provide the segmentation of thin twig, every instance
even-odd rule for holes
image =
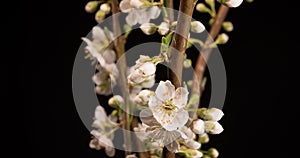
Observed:
[[[131,152],[131,137],[130,132],[129,111],[130,109],[128,97],[129,95],[127,83],[126,78],[126,58],[121,56],[125,53],[125,41],[124,36],[121,35],[121,30],[119,21],[118,16],[119,11],[118,2],[117,0],[110,0],[112,6],[113,20],[113,29],[114,35],[116,38],[114,41],[114,48],[115,48],[118,61],[119,76],[118,81],[118,82],[121,87],[122,93],[124,100],[124,110],[122,118],[124,133],[125,154],[130,156]]]
[[[205,43],[199,55],[196,63],[193,81],[192,94],[193,95],[198,95],[200,99],[202,94],[202,93],[205,87],[201,85],[206,67],[206,63],[208,60],[211,54],[212,50],[213,49],[208,46],[212,43],[219,33],[223,22],[229,10],[229,8],[223,5],[221,5],[215,18],[215,21],[212,26],[210,30],[209,35],[207,38]],[[200,100],[195,104],[191,106],[191,109],[197,109],[200,103]],[[194,112],[190,112],[189,114],[191,118],[196,118],[196,113]]]

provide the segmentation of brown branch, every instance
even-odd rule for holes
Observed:
[[[171,46],[171,53],[170,64],[171,62],[170,69],[174,72],[171,75],[172,80],[175,87],[180,87],[181,83],[182,73],[183,62],[184,58],[184,54],[186,49],[187,41],[189,33],[192,15],[194,8],[194,0],[180,0],[179,13],[177,20],[178,22],[175,33],[173,36]],[[168,151],[166,147],[164,147],[163,150],[162,157],[165,158],[175,158],[175,153]]]
[[[174,9],[173,11],[174,7],[174,1],[172,0],[165,0],[166,5],[168,14],[169,21],[171,24],[174,20]]]
[[[187,41],[189,33],[192,15],[194,8],[194,0],[180,0],[179,14],[177,19],[178,23],[176,29],[176,31],[173,37],[171,45],[171,54],[170,63],[171,63],[170,67],[173,72],[171,77],[174,85],[176,86],[174,87],[178,87],[181,85],[182,71],[183,62],[184,58],[184,54],[186,49]]]
[[[122,118],[122,122],[123,122],[122,126],[124,130],[124,137],[125,151],[125,155],[130,155],[131,153],[131,141],[129,115],[129,101],[127,96],[129,96],[128,88],[126,78],[126,58],[121,56],[125,53],[125,41],[124,36],[121,35],[121,30],[119,21],[118,16],[119,11],[118,2],[117,0],[110,0],[112,8],[113,18],[112,16],[113,22],[113,32],[116,39],[114,39],[114,47],[116,51],[116,55],[118,60],[118,64],[119,74],[118,82],[121,87],[122,93],[124,100],[124,110]]]
[[[207,62],[210,56],[213,49],[208,46],[212,43],[219,33],[223,22],[229,10],[229,8],[223,5],[221,5],[215,18],[215,21],[212,26],[210,30],[209,35],[206,40],[205,45],[203,46],[199,56],[198,57],[195,68],[194,76],[193,80],[192,95],[198,95],[201,99],[201,96],[203,92],[205,87],[200,85],[203,79],[206,66],[206,60]],[[200,103],[200,99],[199,102],[193,105],[192,105],[191,109],[197,109]],[[196,117],[196,113],[194,112],[190,112],[190,116],[191,118],[195,118]]]

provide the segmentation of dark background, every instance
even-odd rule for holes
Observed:
[[[4,25],[12,29],[12,34],[7,38],[9,51],[18,52],[12,56],[20,60],[17,64],[18,86],[25,90],[20,94],[19,90],[14,89],[12,93],[18,93],[22,99],[14,99],[21,101],[21,120],[19,116],[13,127],[17,125],[17,135],[10,134],[10,137],[16,137],[17,141],[11,141],[13,149],[12,155],[28,155],[32,157],[83,157],[87,158],[104,157],[104,152],[89,149],[88,144],[90,140],[90,135],[81,121],[76,111],[72,96],[71,78],[73,62],[78,48],[81,43],[80,37],[85,36],[95,24],[93,14],[88,14],[83,10],[87,0],[79,1],[47,1],[15,2],[5,6],[14,10],[2,13],[7,21]],[[225,116],[221,122],[225,129],[224,133],[213,138],[212,143],[221,153],[221,158],[246,157],[292,157],[297,151],[286,150],[292,145],[288,141],[286,133],[292,133],[293,127],[289,122],[295,119],[295,115],[288,114],[294,109],[287,108],[291,103],[288,98],[289,78],[288,68],[290,46],[293,41],[288,31],[289,17],[292,13],[292,4],[287,7],[281,3],[256,0],[252,4],[244,3],[241,7],[230,10],[227,20],[231,20],[235,25],[235,30],[230,35],[229,43],[220,47],[226,68],[228,80],[228,89],[224,108]],[[9,75],[16,72],[5,72]],[[19,128],[20,123],[24,126]]]

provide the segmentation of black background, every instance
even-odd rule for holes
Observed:
[[[49,1],[13,2],[6,7],[14,9],[3,14],[8,21],[3,25],[13,29],[8,39],[10,52],[18,52],[11,55],[15,58],[21,59],[17,64],[18,86],[25,90],[20,94],[18,89],[14,89],[12,93],[18,93],[22,101],[20,118],[13,125],[18,127],[16,136],[10,133],[10,137],[15,137],[17,141],[11,141],[14,151],[10,154],[35,157],[83,157],[87,158],[104,157],[104,152],[91,150],[88,146],[90,138],[89,132],[85,128],[77,114],[72,96],[71,80],[73,61],[81,42],[80,38],[86,35],[95,24],[93,15],[85,13],[84,8],[86,0],[79,1]],[[252,4],[244,3],[241,7],[230,10],[228,18],[235,24],[235,30],[230,35],[230,43],[220,47],[226,68],[228,80],[228,90],[224,108],[225,116],[221,122],[225,129],[224,133],[214,138],[212,144],[220,150],[222,158],[237,157],[292,157],[296,151],[286,150],[292,145],[287,142],[286,132],[292,133],[294,127],[288,122],[295,119],[295,115],[289,115],[291,109],[287,108],[290,103],[288,96],[289,80],[288,65],[289,59],[288,55],[293,35],[288,33],[289,15],[293,15],[291,5],[287,7],[282,3],[270,2],[255,0]],[[16,71],[6,72],[9,76]],[[24,126],[19,128],[20,123]]]

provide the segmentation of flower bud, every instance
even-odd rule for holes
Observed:
[[[109,14],[111,10],[111,8],[109,4],[107,3],[103,3],[102,5],[101,3],[100,10],[106,14]]]
[[[198,141],[202,144],[208,143],[209,141],[209,137],[207,133],[203,133],[205,134],[201,134],[199,137]]]
[[[215,42],[217,44],[226,44],[228,42],[229,38],[229,36],[227,34],[223,33],[219,35],[218,36]]]
[[[185,59],[183,64],[184,68],[190,68],[192,66],[192,62],[191,59]]]
[[[246,0],[246,2],[251,3],[255,0]]]
[[[135,8],[139,8],[138,9],[142,7],[143,3],[139,0],[130,0],[130,6],[131,6]]]
[[[198,142],[191,139],[188,139],[184,141],[185,146],[187,146],[189,148],[197,150],[198,149],[201,147],[201,144]]]
[[[212,17],[209,21],[209,25],[212,26],[215,21],[214,17],[213,19]]]
[[[217,0],[218,2],[229,7],[235,7],[233,8],[240,6],[242,4],[243,0]]]
[[[205,2],[211,6],[215,6],[214,5],[215,0],[205,0]]]
[[[199,119],[195,121],[193,121],[193,126],[192,127],[194,128],[192,129],[194,133],[199,134],[203,134],[205,131],[204,121],[200,119]]]
[[[207,114],[207,108],[201,108],[197,110],[197,115],[202,118],[206,118],[205,117]]]
[[[169,32],[169,28],[170,26],[168,22],[162,22],[158,27],[158,31],[160,35],[165,35]]]
[[[206,7],[204,3],[200,3],[196,5],[196,10],[203,13],[210,12],[209,8]]]
[[[156,25],[152,23],[145,23],[141,25],[140,28],[146,35],[150,35],[155,33],[157,29]]]
[[[99,23],[101,23],[105,17],[105,13],[101,10],[98,10],[95,15],[95,20]]]
[[[225,31],[229,32],[233,31],[233,24],[229,21],[225,22],[223,22],[222,26]]]
[[[86,12],[91,13],[95,12],[99,4],[99,2],[97,1],[91,1],[87,3],[85,7]]]
[[[215,121],[219,121],[224,115],[224,113],[220,110],[216,108],[211,108],[207,110],[207,113],[205,117],[204,118],[208,120]]]
[[[205,26],[199,21],[195,21],[191,22],[191,31],[197,33],[201,33],[205,30]]]
[[[201,158],[211,158],[211,156],[207,155],[203,155],[203,157]]]
[[[117,95],[113,96],[113,97],[109,99],[108,103],[110,106],[115,108],[123,105],[124,104],[124,100],[123,99],[120,95]]]
[[[219,152],[216,150],[218,149],[212,148],[211,147],[208,151],[209,155],[213,158],[217,158],[219,156]]]
[[[214,121],[205,121],[205,131],[211,134],[219,134],[224,130],[223,128],[218,122]]]

